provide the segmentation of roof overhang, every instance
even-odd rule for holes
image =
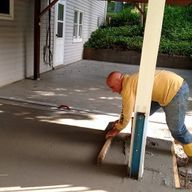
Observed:
[[[188,5],[192,4],[192,0],[166,0],[166,3],[172,5]],[[114,0],[117,1],[123,2],[136,3],[148,3],[148,0]]]

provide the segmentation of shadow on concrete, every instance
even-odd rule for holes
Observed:
[[[89,177],[97,179],[103,175],[109,175],[109,177],[123,178],[126,176],[124,156],[121,152],[122,144],[120,143],[114,143],[113,149],[114,147],[115,152],[107,158],[105,163],[98,166],[96,163],[97,156],[104,142],[104,131],[89,129],[73,126],[44,122],[42,121],[42,117],[50,117],[52,113],[39,110],[28,109],[16,106],[2,105],[0,107],[0,119],[1,123],[0,128],[0,152],[1,150],[0,167],[1,173],[8,175],[0,183],[0,187],[7,186],[26,186],[35,184],[35,185],[41,186],[48,183],[53,185],[58,182],[58,178],[57,173],[62,179],[63,183],[68,183],[67,180],[76,185],[84,184],[84,186],[89,185]],[[70,118],[86,119],[90,119],[89,116],[84,115],[72,116]],[[116,157],[112,158],[114,153]],[[69,114],[67,114],[68,119]]]

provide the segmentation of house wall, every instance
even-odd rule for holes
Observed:
[[[34,66],[34,0],[14,0],[14,20],[0,20],[0,68],[1,66],[0,75],[0,86],[2,86],[25,78],[29,78],[33,76]],[[46,36],[48,24],[48,11],[41,19],[41,35],[40,40],[41,38],[40,47],[40,73],[50,70],[52,67],[48,64],[44,62],[44,47],[46,44]],[[51,32],[53,38],[54,26],[54,9],[51,9]],[[41,11],[48,5],[48,0],[42,0],[41,7]],[[52,37],[51,42],[51,47],[50,49],[53,53],[53,39]]]
[[[100,24],[104,23],[105,15],[104,15],[107,3],[105,2],[107,1],[89,0],[67,0],[66,5],[66,17],[65,34],[65,38],[64,59],[64,63],[65,65],[82,59],[83,47],[84,43],[87,41],[90,36],[91,32],[97,29],[97,18],[100,17]],[[84,13],[83,26],[83,41],[81,42],[73,42],[73,30],[74,10],[77,9],[83,12]]]
[[[6,85],[25,78],[33,77],[34,63],[34,0],[14,0],[14,20],[0,20],[0,86]],[[64,40],[65,45],[63,53],[64,53],[64,64],[66,65],[77,61],[82,59],[83,47],[84,44],[88,39],[92,31],[94,31],[97,27],[97,18],[100,17],[100,24],[104,23],[106,5],[106,1],[92,0],[66,0],[66,4],[65,11],[66,9],[65,20],[65,42]],[[44,62],[44,47],[46,44],[46,37],[48,25],[48,12],[43,16],[41,17],[41,21],[40,64],[40,71],[41,73],[52,69],[52,61],[49,66],[49,64]],[[83,28],[83,42],[73,43],[73,31],[74,11],[76,8],[84,13]],[[54,6],[51,10],[51,41],[50,52],[54,55],[54,41],[55,11]],[[41,11],[48,5],[48,0],[41,0]]]
[[[64,52],[63,50],[64,58],[64,65],[66,65],[78,61],[82,59],[83,50],[83,46],[90,36],[93,31],[97,29],[98,25],[98,16],[100,19],[100,25],[104,24],[105,18],[105,12],[107,4],[107,1],[91,0],[66,0],[65,15],[65,19],[64,38],[65,36],[64,45]],[[54,65],[52,60],[51,63],[46,63],[44,58],[44,48],[46,44],[46,38],[48,26],[48,12],[41,17],[41,32],[40,55],[40,73],[51,70]],[[84,13],[83,26],[83,41],[75,43],[73,41],[73,32],[74,12],[77,9]],[[54,35],[55,20],[54,15],[55,17],[55,7],[51,7],[51,43],[50,50],[51,54],[54,54],[54,39],[55,33]],[[41,11],[48,5],[49,0],[41,0]],[[27,67],[28,71],[27,75],[29,76],[33,75],[33,64]]]
[[[32,4],[30,0],[15,0],[14,3],[14,20],[0,20],[0,76],[0,86],[14,82],[25,78],[26,70],[26,62],[29,62],[29,66],[33,61],[33,52],[28,52],[28,48],[32,46],[31,35],[32,22],[32,18],[33,12],[32,14],[31,4]],[[28,7],[28,9],[25,8]]]

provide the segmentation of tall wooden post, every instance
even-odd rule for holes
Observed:
[[[146,20],[144,38],[141,59],[140,63],[139,76],[137,90],[137,94],[135,108],[135,115],[134,119],[130,150],[129,163],[128,167],[130,176],[138,179],[142,178],[144,167],[145,148],[146,144],[146,139],[147,135],[146,135],[151,102],[151,97],[153,85],[155,71],[161,34],[162,24],[164,12],[165,0],[149,0],[148,5],[147,17]]]

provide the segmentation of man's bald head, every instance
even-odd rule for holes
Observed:
[[[113,92],[116,92],[120,94],[122,89],[122,85],[123,75],[121,72],[117,71],[112,71],[114,72],[111,72],[108,76],[106,80],[106,84],[111,88]]]

